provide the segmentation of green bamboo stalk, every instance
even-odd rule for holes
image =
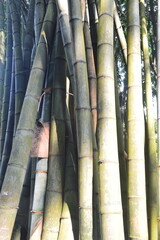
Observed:
[[[34,21],[34,14],[35,4],[35,0],[31,0],[30,3],[28,12],[28,16],[27,20],[25,33],[24,40],[23,54],[24,68],[26,77],[26,81],[28,82],[31,66],[31,55],[33,46],[34,36],[34,27],[33,29]]]
[[[15,65],[15,113],[14,132],[15,132],[18,123],[21,110],[25,93],[26,88],[25,77],[25,73],[24,69],[22,53],[21,40],[21,34],[20,17],[17,12],[17,9],[15,4],[14,1],[10,0],[8,0],[12,20],[13,36],[14,49]],[[20,3],[18,7],[20,8]]]
[[[35,31],[35,40],[36,46],[37,46],[39,39],[40,35],[43,22],[46,10],[45,7],[45,1],[43,0],[36,0],[35,3],[35,19],[34,17],[35,21],[34,25]]]
[[[6,127],[7,127],[8,108],[9,108],[10,88],[11,77],[12,69],[12,24],[9,10],[8,1],[7,2],[7,33],[6,52],[6,67],[5,71],[4,88],[3,100],[2,111],[1,119],[0,132],[0,136],[1,134],[0,141],[0,160],[1,162],[1,157],[3,152],[3,148],[4,144]]]
[[[0,229],[0,239],[9,240],[11,236],[19,202],[25,175],[28,160],[31,144],[33,133],[34,126],[37,114],[37,110],[39,102],[39,98],[41,94],[45,75],[48,59],[48,54],[47,56],[48,49],[51,45],[53,29],[54,29],[56,18],[56,7],[54,1],[50,0],[48,6],[46,14],[42,28],[42,30],[34,62],[30,76],[27,90],[24,102],[22,109],[20,118],[13,144],[11,155],[4,180],[0,197],[0,220],[1,224]],[[21,169],[21,171],[18,170]]]
[[[12,64],[12,70],[11,85],[10,94],[9,107],[7,124],[5,138],[3,151],[1,160],[0,171],[0,189],[1,189],[5,174],[6,170],[10,155],[11,151],[13,134],[14,125],[14,121],[15,103],[15,62],[13,57]]]
[[[160,0],[158,0],[158,7],[157,24],[157,128],[158,132],[157,136],[158,142],[158,240],[160,237]]]
[[[78,0],[69,0],[70,8],[70,20],[72,28],[72,35],[74,50],[74,65],[76,88],[75,96],[76,114],[77,138],[78,158],[79,180],[79,224],[80,232],[79,232],[81,240],[87,240],[92,239],[93,231],[92,205],[93,188],[92,184],[93,178],[93,152],[92,129],[92,123],[89,94],[88,77],[87,69],[85,48],[84,39],[82,18],[81,14],[80,1]]]
[[[102,239],[108,240],[111,239],[124,239],[123,218],[121,198],[119,166],[117,139],[116,120],[115,97],[114,67],[113,42],[113,17],[114,3],[112,0],[108,1],[102,0],[100,3],[99,15],[98,36],[98,60],[97,64],[98,86],[98,130],[97,134],[98,138],[99,160],[99,173],[100,195],[100,205],[101,227],[101,233]],[[115,232],[115,225],[117,226]]]
[[[74,143],[72,130],[70,118],[68,108],[66,108],[66,157],[65,176],[64,197],[62,214],[61,219],[60,231],[59,233],[58,240],[78,240],[79,238],[79,228],[78,209],[78,179],[77,170],[75,166],[76,165],[75,163],[76,159]]]
[[[60,224],[60,220],[62,211],[62,200],[64,167],[65,151],[65,109],[66,87],[66,62],[62,43],[61,34],[58,27],[57,29],[56,38],[54,47],[53,54],[55,54],[54,65],[54,74],[53,85],[52,104],[51,123],[50,142],[49,151],[48,174],[45,205],[44,219],[42,235],[42,240],[51,240],[49,239],[57,240],[58,238]]]
[[[147,213],[146,204],[146,197],[145,174],[144,147],[144,118],[143,109],[142,94],[141,71],[140,39],[139,12],[139,1],[135,0],[129,0],[128,3],[128,61],[128,197],[129,201],[128,206],[129,210],[129,238],[134,239],[132,238],[148,239]]]
[[[127,64],[127,44],[125,36],[123,30],[119,16],[116,5],[115,0],[114,3],[114,19],[116,27],[117,32],[121,45],[121,46],[123,53],[126,64]]]
[[[5,16],[4,11],[4,0],[0,0],[0,74],[1,72],[0,77],[0,120],[1,118],[2,105],[3,97],[4,80],[4,76],[5,71],[4,73],[5,67],[5,40],[4,23]],[[1,125],[1,121],[0,123]]]
[[[142,45],[144,56],[145,78],[146,99],[147,115],[147,124],[149,155],[149,209],[149,238],[150,240],[154,240],[158,239],[158,228],[157,223],[158,211],[157,206],[158,208],[157,189],[158,178],[157,171],[157,159],[156,152],[155,131],[155,126],[153,109],[152,98],[152,86],[151,77],[150,62],[149,53],[148,36],[146,19],[145,14],[145,0],[140,0],[140,5],[141,23],[142,29],[141,27],[142,35]]]
[[[127,208],[128,202],[127,183],[127,164],[125,156],[124,142],[123,133],[123,129],[121,115],[120,109],[119,94],[118,84],[116,72],[115,73],[115,77],[116,81],[115,86],[115,92],[116,110],[117,128],[118,147],[119,163],[120,172],[121,188],[122,203],[123,211],[124,228],[125,234],[125,239],[127,239],[128,235],[128,206]],[[116,70],[116,65],[115,68]]]

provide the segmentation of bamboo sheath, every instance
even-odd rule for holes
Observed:
[[[98,33],[98,50],[98,64],[97,68],[98,86],[98,127],[97,131],[99,155],[99,164],[100,204],[101,228],[101,233],[102,239],[108,240],[119,239],[124,239],[123,218],[121,198],[120,185],[119,165],[117,141],[116,120],[115,97],[114,69],[113,42],[113,17],[114,3],[112,0],[108,1],[104,1],[100,1]],[[115,232],[115,223],[117,227]]]
[[[158,0],[158,8],[157,31],[157,121],[158,139],[158,240],[160,237],[160,223],[159,218],[160,220],[160,167],[159,169],[160,163],[160,0]]]
[[[2,105],[3,97],[4,80],[5,66],[5,41],[4,24],[5,15],[4,12],[4,1],[2,0],[0,2],[0,74],[1,72],[0,77],[0,120],[1,118]]]
[[[71,26],[74,51],[74,68],[75,76],[76,92],[75,96],[76,114],[77,137],[78,155],[79,182],[79,226],[80,230],[79,232],[81,240],[87,240],[92,239],[93,233],[92,207],[92,197],[93,165],[93,153],[92,130],[92,122],[90,105],[89,94],[88,77],[86,59],[85,47],[84,42],[83,27],[80,4],[80,0],[73,1],[69,1],[70,11],[70,20]]]
[[[158,208],[157,189],[158,178],[157,171],[157,161],[156,150],[155,133],[153,108],[152,99],[152,88],[151,75],[150,64],[149,53],[148,36],[146,19],[145,14],[145,0],[140,0],[140,6],[142,33],[142,45],[144,56],[145,78],[146,99],[147,115],[147,126],[149,153],[149,207],[149,225],[148,223],[149,229],[149,239],[154,240],[158,239],[158,228],[157,223],[158,211],[157,206]]]
[[[7,124],[5,136],[4,146],[1,160],[0,171],[0,189],[1,189],[3,182],[6,170],[10,155],[11,151],[13,134],[14,124],[15,103],[15,66],[14,57],[12,60],[12,72],[11,83],[10,96],[9,107]]]
[[[9,106],[9,102],[10,94],[9,96],[10,88],[10,84],[12,69],[12,24],[9,10],[8,3],[7,6],[7,33],[6,52],[6,64],[5,73],[4,86],[4,90],[2,108],[1,122],[0,131],[1,135],[0,142],[0,162],[3,151],[4,142],[5,138],[5,133],[7,124],[8,110]]]
[[[0,229],[0,239],[9,240],[11,236],[19,202],[27,165],[30,150],[33,131],[34,126],[37,114],[37,110],[38,106],[39,98],[41,94],[48,60],[47,52],[48,46],[51,46],[52,34],[53,32],[49,29],[54,29],[55,24],[56,20],[56,7],[54,1],[50,0],[48,6],[45,18],[43,24],[40,38],[39,43],[37,49],[35,58],[30,76],[24,103],[22,108],[21,115],[15,137],[9,162],[4,180],[0,197],[0,220],[1,224]],[[28,114],[26,119],[26,113]],[[18,170],[21,169],[21,171]]]
[[[146,209],[146,197],[145,174],[144,147],[144,118],[143,109],[142,94],[141,71],[141,66],[140,43],[140,30],[139,13],[139,1],[135,0],[129,0],[128,3],[128,61],[127,59],[128,67],[128,173],[128,196],[129,229],[129,239],[135,239],[137,238],[147,240],[148,238],[147,214]]]
[[[52,104],[51,123],[50,144],[49,151],[48,174],[47,186],[46,193],[45,208],[43,228],[42,235],[42,240],[48,240],[52,239],[57,240],[59,233],[60,221],[62,210],[62,199],[64,176],[64,171],[65,149],[65,119],[66,85],[66,63],[62,41],[61,37],[61,33],[57,27],[56,38],[53,52],[54,56],[54,62],[53,69],[54,73],[53,78],[53,85]]]

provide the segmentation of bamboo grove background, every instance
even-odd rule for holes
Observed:
[[[0,192],[0,240],[120,240],[127,239],[156,240],[160,239],[160,118],[160,0],[115,0],[0,0]],[[157,103],[157,120],[154,112],[153,103],[154,98]]]

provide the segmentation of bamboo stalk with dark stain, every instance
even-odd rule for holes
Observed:
[[[139,0],[129,0],[128,3],[128,43],[128,56],[127,60],[128,70],[128,203],[129,225],[129,238],[133,239],[136,238],[147,240],[148,238],[147,214],[146,199],[145,167],[144,150],[144,116],[143,109],[142,92],[141,69],[140,41],[140,30],[139,7]]]
[[[118,150],[117,141],[116,118],[115,93],[114,68],[113,38],[113,25],[114,3],[112,0],[108,1],[102,0],[100,3],[99,15],[98,36],[98,59],[97,63],[98,91],[98,129],[97,129],[99,156],[99,165],[100,205],[101,227],[101,237],[106,240],[113,239],[124,239],[124,232],[123,217],[121,197],[119,165]],[[115,232],[115,225],[117,226]]]
[[[48,61],[48,49],[51,45],[52,39],[52,35],[56,20],[56,7],[54,1],[50,0],[48,6],[45,18],[43,24],[40,38],[35,57],[34,62],[30,76],[28,86],[17,129],[13,145],[9,162],[6,173],[1,192],[0,197],[0,220],[1,224],[0,229],[0,239],[9,240],[11,236],[19,202],[26,171],[27,164],[30,151],[33,133],[34,126],[37,114],[37,110],[42,90],[46,69]],[[18,170],[21,169],[21,171]]]

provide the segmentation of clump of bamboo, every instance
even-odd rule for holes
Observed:
[[[27,90],[24,102],[22,109],[20,118],[13,144],[11,155],[7,169],[1,192],[0,199],[0,220],[1,224],[0,229],[0,239],[10,239],[17,211],[24,179],[32,140],[34,126],[37,114],[37,110],[39,101],[39,98],[41,94],[47,65],[48,61],[47,49],[51,44],[53,31],[50,30],[55,28],[54,27],[56,19],[55,20],[56,15],[55,2],[50,0],[48,4],[47,10],[43,24],[40,38],[36,53],[34,62],[30,76]],[[26,113],[28,114],[26,119]]]

